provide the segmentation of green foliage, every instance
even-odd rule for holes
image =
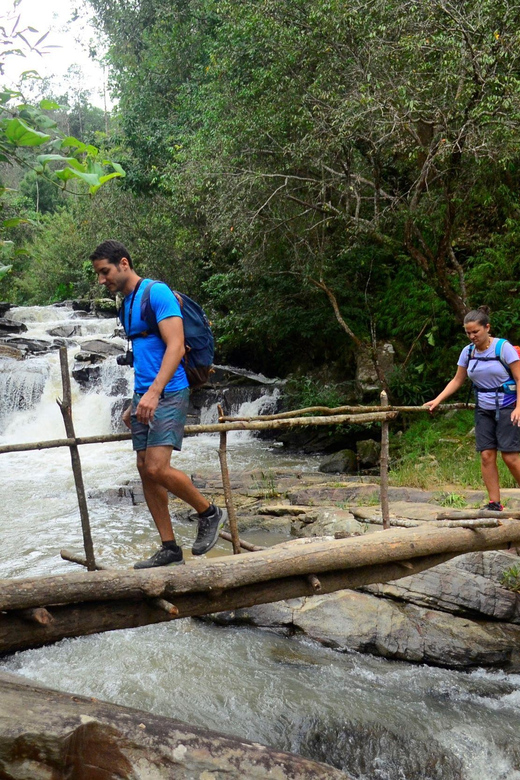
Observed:
[[[520,568],[516,565],[514,565],[504,571],[501,576],[500,580],[500,584],[507,589],[516,592],[520,592]]]
[[[467,506],[467,502],[465,497],[455,492],[442,492],[436,498],[437,501],[441,506],[451,508],[463,508]]]
[[[287,405],[291,408],[306,408],[316,406],[323,406],[331,408],[338,407],[346,403],[345,396],[341,393],[341,384],[324,384],[323,381],[316,377],[306,376],[291,377],[288,381],[284,389],[284,394]]]
[[[405,416],[405,428],[398,433],[391,425],[390,432],[390,480],[392,484],[414,486],[430,490],[437,487],[454,486],[446,492],[458,492],[457,488],[482,489],[482,478],[480,468],[480,459],[475,449],[473,412],[468,409],[431,416],[427,413]],[[498,464],[500,483],[505,488],[516,487],[514,480],[500,458]]]

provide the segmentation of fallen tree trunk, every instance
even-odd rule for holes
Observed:
[[[138,777],[159,780],[189,780],[206,777],[234,780],[266,780],[270,778],[285,778],[289,780],[350,780],[346,774],[332,767],[296,755],[273,750],[258,744],[138,710],[39,687],[8,675],[0,675],[0,775],[7,780],[29,777],[33,780],[47,780],[52,777],[85,780],[96,778],[117,778],[121,780],[134,780]]]
[[[475,509],[471,510],[452,510],[439,513],[436,517],[437,520],[457,520],[468,519],[487,518],[485,519],[496,518],[501,520],[512,519],[520,519],[520,511],[516,510],[516,511],[505,510],[501,511],[492,511],[481,509]]]
[[[246,553],[239,556],[214,558],[207,560],[191,560],[183,567],[141,570],[78,572],[63,575],[25,579],[0,579],[0,611],[91,601],[124,599],[163,598],[176,604],[179,594],[206,592],[216,594],[228,589],[268,582],[276,579],[314,574],[321,578],[322,573],[411,560],[419,557],[447,554],[461,554],[474,551],[499,549],[520,543],[520,521],[508,520],[496,528],[440,528],[425,526],[420,528],[388,530],[374,533],[367,536],[342,539],[321,538],[317,539],[301,539],[277,545],[260,552]]]
[[[187,617],[199,616],[293,598],[315,595],[316,589],[312,577],[288,577],[262,583],[232,588],[221,592],[177,594],[174,605],[177,613],[168,613],[157,605],[156,601],[141,599],[92,602],[51,607],[52,621],[45,625],[30,624],[15,611],[0,615],[0,655],[45,645],[67,638],[114,630],[132,628]],[[455,557],[459,553],[453,553],[419,558],[411,562],[397,562],[380,566],[369,566],[350,571],[334,571],[319,575],[320,595],[344,589],[351,589],[371,584],[392,581],[418,573]]]

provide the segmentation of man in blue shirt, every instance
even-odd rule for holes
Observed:
[[[160,335],[150,333],[144,336],[148,326],[141,318],[140,302],[143,292],[150,280],[144,280],[135,272],[129,252],[119,241],[107,240],[100,244],[90,256],[98,281],[114,294],[118,292],[124,296],[124,328],[133,345],[133,361],[135,384],[132,402],[123,415],[123,421],[132,432],[133,447],[137,454],[137,465],[141,478],[146,501],[161,538],[162,545],[151,557],[134,565],[137,569],[183,563],[182,549],[176,543],[168,506],[168,491],[193,507],[199,516],[198,531],[192,550],[193,555],[203,555],[215,545],[226,518],[226,512],[212,504],[198,491],[188,476],[170,465],[171,451],[181,449],[189,399],[189,384],[181,361],[185,354],[182,314],[176,297],[165,284],[154,284],[150,291],[150,302],[158,324]]]

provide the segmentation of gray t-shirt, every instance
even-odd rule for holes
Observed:
[[[468,365],[469,352],[471,345],[467,345],[459,355],[458,365],[467,368],[470,380],[479,388],[478,397],[478,404],[480,408],[492,410],[496,409],[496,393],[481,391],[487,387],[491,390],[512,379],[500,360],[478,360],[474,358],[494,358],[497,339],[493,338],[489,347],[481,352],[473,348],[473,353]],[[519,356],[513,346],[507,340],[502,347],[502,358],[509,365],[520,360]],[[510,393],[498,392],[498,402],[500,407],[506,407],[516,404],[516,393]]]

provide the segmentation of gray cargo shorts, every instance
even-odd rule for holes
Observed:
[[[138,421],[135,415],[136,408],[143,394],[134,393],[132,401],[131,424],[133,451],[142,451],[149,447],[162,446],[170,446],[176,451],[181,451],[189,401],[189,387],[175,392],[165,393],[161,397],[153,418],[149,424],[145,424]]]

